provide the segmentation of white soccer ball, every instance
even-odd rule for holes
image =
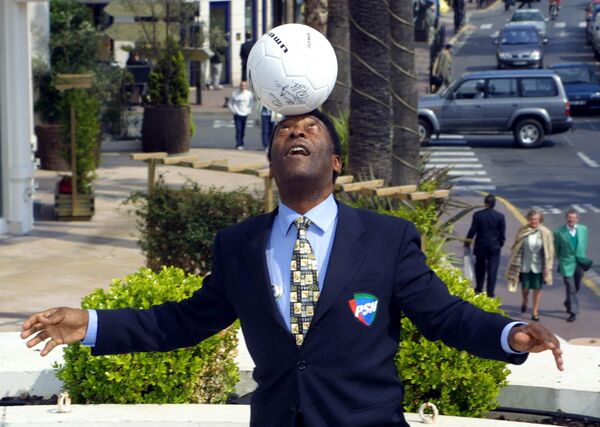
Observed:
[[[247,65],[249,86],[257,98],[271,110],[284,115],[295,115],[307,113],[321,106],[333,90],[337,76],[337,58],[329,41],[318,31],[308,26],[300,24],[286,24],[274,28],[262,36],[254,45],[249,55]]]

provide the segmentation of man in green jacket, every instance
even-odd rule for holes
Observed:
[[[584,272],[577,262],[577,257],[586,257],[586,252],[588,240],[588,231],[586,226],[578,223],[578,213],[573,209],[569,209],[566,214],[566,224],[560,227],[554,231],[554,239],[555,251],[559,264],[559,272],[563,278],[566,290],[566,299],[564,304],[569,314],[567,322],[573,322],[579,312],[579,304],[577,295]]]

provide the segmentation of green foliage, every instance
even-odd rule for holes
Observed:
[[[203,190],[190,181],[180,189],[171,189],[166,186],[160,179],[150,197],[143,193],[134,193],[128,201],[134,203],[140,235],[139,245],[147,257],[147,266],[156,271],[163,266],[176,266],[190,273],[204,274],[211,270],[212,245],[215,235],[219,230],[262,212],[262,202],[244,190],[224,192],[214,188]]]
[[[69,345],[64,352],[64,365],[60,366],[57,375],[76,403],[224,403],[232,392],[239,378],[234,358],[237,346],[237,323],[193,347],[162,353],[154,352],[92,357],[89,348],[79,344]],[[144,308],[167,301],[179,301],[192,295],[202,284],[202,279],[194,275],[188,275],[176,268],[165,268],[156,274],[145,268],[120,280],[113,280],[108,291],[99,288],[82,300],[82,307],[87,309]]]
[[[50,5],[50,55],[53,71],[60,73],[83,73],[93,69],[95,64],[98,50],[100,33],[94,28],[91,10],[76,0],[51,0]]]
[[[506,379],[509,373],[503,362],[482,359],[448,347],[440,341],[432,342],[424,338],[409,319],[405,317],[402,320],[402,343],[395,359],[399,375],[403,379],[405,387],[404,407],[407,412],[416,412],[421,404],[428,401],[434,403],[443,415],[479,417],[498,406],[496,400],[502,387],[507,384]],[[439,263],[431,267],[447,285],[450,292],[487,311],[501,313],[499,300],[490,298],[482,294],[477,295],[462,276],[460,270],[447,264]]]
[[[154,105],[188,105],[189,86],[186,74],[186,69],[183,55],[179,47],[172,41],[165,50],[161,52],[158,62],[149,75],[149,80],[148,84],[150,103]]]
[[[346,167],[348,164],[348,149],[349,129],[348,125],[349,121],[349,113],[344,113],[338,117],[328,113],[329,118],[331,119],[340,140],[342,151],[342,159],[343,167]],[[342,170],[342,175],[344,172]]]
[[[53,83],[53,75],[47,65],[39,60],[33,62],[32,72],[35,89],[38,91],[38,97],[34,105],[34,110],[39,114],[42,121],[47,124],[57,124],[61,117],[61,111],[60,107],[62,99],[62,95],[55,87]]]
[[[96,66],[96,73],[94,85],[92,91],[93,95],[97,98],[101,106],[100,120],[103,126],[103,130],[113,135],[114,137],[119,138],[126,133],[127,121],[126,111],[129,104],[131,93],[127,88],[134,83],[133,75],[126,69],[106,63],[98,63]]]
[[[66,92],[63,101],[63,116],[61,121],[64,125],[65,140],[69,141],[70,135],[70,106],[74,106],[76,121],[76,135],[77,189],[79,193],[91,193],[91,185],[96,176],[96,169],[98,165],[100,125],[98,120],[100,109],[100,105],[98,101],[95,97],[91,97],[86,91],[79,89],[74,89]],[[65,158],[70,161],[71,157],[70,152],[64,153]]]
[[[224,63],[225,61],[226,49],[229,44],[225,36],[224,32],[222,28],[218,26],[212,26],[209,33],[209,37],[210,47],[213,51],[216,57],[215,59],[217,63]]]

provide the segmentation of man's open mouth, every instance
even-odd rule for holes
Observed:
[[[310,154],[309,150],[305,147],[300,145],[293,145],[288,151],[286,155],[290,156],[291,155],[301,155],[306,156],[310,155]]]

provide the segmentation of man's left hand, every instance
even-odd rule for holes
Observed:
[[[553,333],[541,324],[537,323],[533,323],[528,325],[521,325],[513,327],[510,332],[508,337],[510,346],[513,350],[521,352],[539,353],[543,351],[549,350],[553,353],[557,367],[560,371],[564,370],[562,354],[559,341]]]

